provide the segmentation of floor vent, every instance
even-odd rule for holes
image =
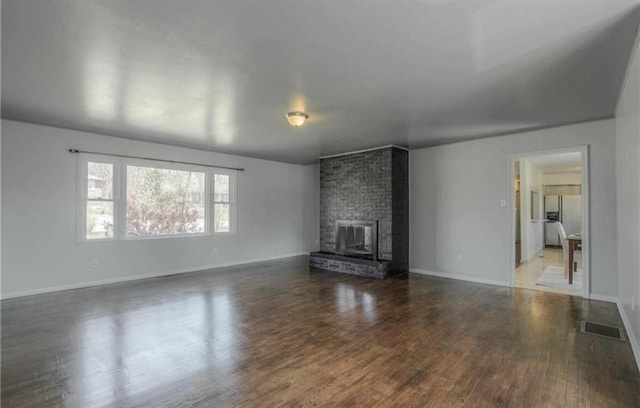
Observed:
[[[624,341],[623,331],[617,327],[604,325],[592,322],[582,321],[581,324],[581,332],[600,336],[617,340]]]

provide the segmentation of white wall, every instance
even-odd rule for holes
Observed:
[[[617,144],[617,152],[618,232],[619,296],[619,303],[628,328],[633,334],[632,341],[636,339],[635,346],[636,358],[640,367],[640,353],[637,342],[640,338],[640,210],[640,55],[636,44],[635,56],[628,73],[627,82],[623,90],[616,115]]]
[[[532,209],[531,202],[532,191],[538,192],[537,201],[539,211],[542,211],[543,207],[542,175],[540,169],[529,160],[523,159],[520,160],[521,196],[521,254],[523,262],[530,262],[534,260],[542,250],[544,245],[544,224],[540,219],[542,218],[541,213],[537,215],[535,219],[531,219]]]
[[[582,183],[581,177],[582,177],[581,173],[560,173],[556,174],[542,174],[542,183],[545,185],[581,185]]]
[[[59,287],[77,286],[93,282],[118,280],[179,271],[193,270],[233,263],[298,254],[312,248],[318,236],[310,221],[304,222],[317,211],[316,183],[318,185],[317,166],[302,166],[156,144],[12,121],[2,120],[2,234],[5,238],[2,254],[2,297]],[[246,168],[246,172],[238,173],[237,234],[225,236],[163,239],[104,243],[76,243],[76,206],[77,158],[66,150],[73,147],[83,150],[151,157]],[[98,259],[98,268],[91,268],[91,259]]]
[[[594,294],[616,297],[618,291],[617,272],[615,172],[615,123],[612,119],[530,132],[414,150],[410,151],[410,202],[411,236],[410,265],[413,270],[424,270],[483,281],[507,284],[509,280],[509,255],[513,250],[508,223],[514,203],[509,190],[512,183],[510,179],[511,155],[560,148],[590,145],[590,173],[591,289]],[[463,263],[457,263],[457,254],[463,254]],[[502,199],[508,200],[506,207],[499,206]]]

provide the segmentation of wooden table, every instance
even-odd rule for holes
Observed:
[[[568,263],[567,267],[568,273],[568,283],[571,284],[573,283],[574,261],[574,251],[581,245],[582,239],[581,235],[572,234],[567,236],[568,252]]]

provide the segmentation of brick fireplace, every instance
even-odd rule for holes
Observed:
[[[409,241],[408,208],[408,150],[396,147],[385,147],[356,153],[321,158],[320,171],[320,251],[311,254],[310,265],[317,268],[374,277],[383,278],[393,274],[406,272],[408,268],[408,245]]]

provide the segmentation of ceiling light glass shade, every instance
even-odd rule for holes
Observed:
[[[294,127],[299,127],[303,125],[306,121],[308,117],[307,113],[301,112],[289,112],[285,115],[289,124]]]

